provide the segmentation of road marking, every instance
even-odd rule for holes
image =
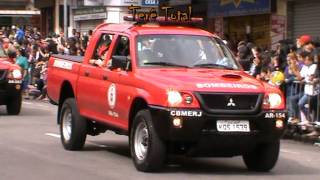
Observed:
[[[59,134],[49,133],[45,133],[45,135],[50,136],[56,138],[60,138],[60,135]]]
[[[300,154],[300,153],[293,151],[292,151],[285,149],[281,149],[280,151],[284,153],[296,154]]]
[[[53,110],[56,108],[53,106],[51,106],[47,104],[43,104],[30,102],[23,102],[23,106],[24,104],[23,108],[28,109],[32,109],[43,110],[48,111]]]
[[[90,144],[104,148],[110,148],[111,146],[104,145],[93,142],[89,141],[88,143],[90,143]]]
[[[51,104],[45,104],[41,102],[36,103],[23,101],[22,103],[26,105],[33,105],[43,107],[54,107],[49,105]]]

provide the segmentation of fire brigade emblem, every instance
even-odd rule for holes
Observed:
[[[110,108],[113,109],[115,108],[116,102],[116,86],[115,84],[111,84],[109,87],[107,95],[108,103]]]

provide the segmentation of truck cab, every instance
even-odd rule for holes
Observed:
[[[102,24],[96,28],[84,57],[58,56],[51,57],[49,61],[48,78],[48,94],[52,102],[58,105],[58,123],[60,128],[62,145],[68,150],[79,150],[83,148],[87,135],[97,135],[107,130],[129,136],[131,154],[136,168],[140,171],[153,171],[160,170],[163,165],[168,154],[178,154],[195,157],[225,157],[242,156],[248,169],[258,171],[268,171],[274,167],[278,159],[281,136],[286,126],[286,116],[284,96],[278,88],[269,84],[259,81],[245,73],[228,48],[218,36],[197,28],[176,25],[164,26],[160,24]]]

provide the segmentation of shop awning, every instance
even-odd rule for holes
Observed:
[[[42,13],[40,11],[36,10],[0,10],[0,16],[11,16],[9,17],[17,16],[15,17],[20,16],[18,17],[22,16],[26,16],[39,15]]]

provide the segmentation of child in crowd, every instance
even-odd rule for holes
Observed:
[[[304,64],[300,72],[296,71],[294,73],[298,80],[304,83],[304,90],[301,94],[293,96],[290,98],[292,110],[295,111],[297,110],[296,106],[298,105],[298,110],[301,112],[300,121],[299,125],[305,125],[309,124],[311,118],[310,115],[310,111],[311,107],[307,107],[310,103],[310,102],[314,100],[319,93],[319,83],[317,83],[318,79],[316,77],[317,68],[317,64],[314,64],[314,57],[309,53],[303,53],[302,56],[304,60]],[[299,112],[295,112],[296,116]],[[297,103],[298,100],[298,104]]]

